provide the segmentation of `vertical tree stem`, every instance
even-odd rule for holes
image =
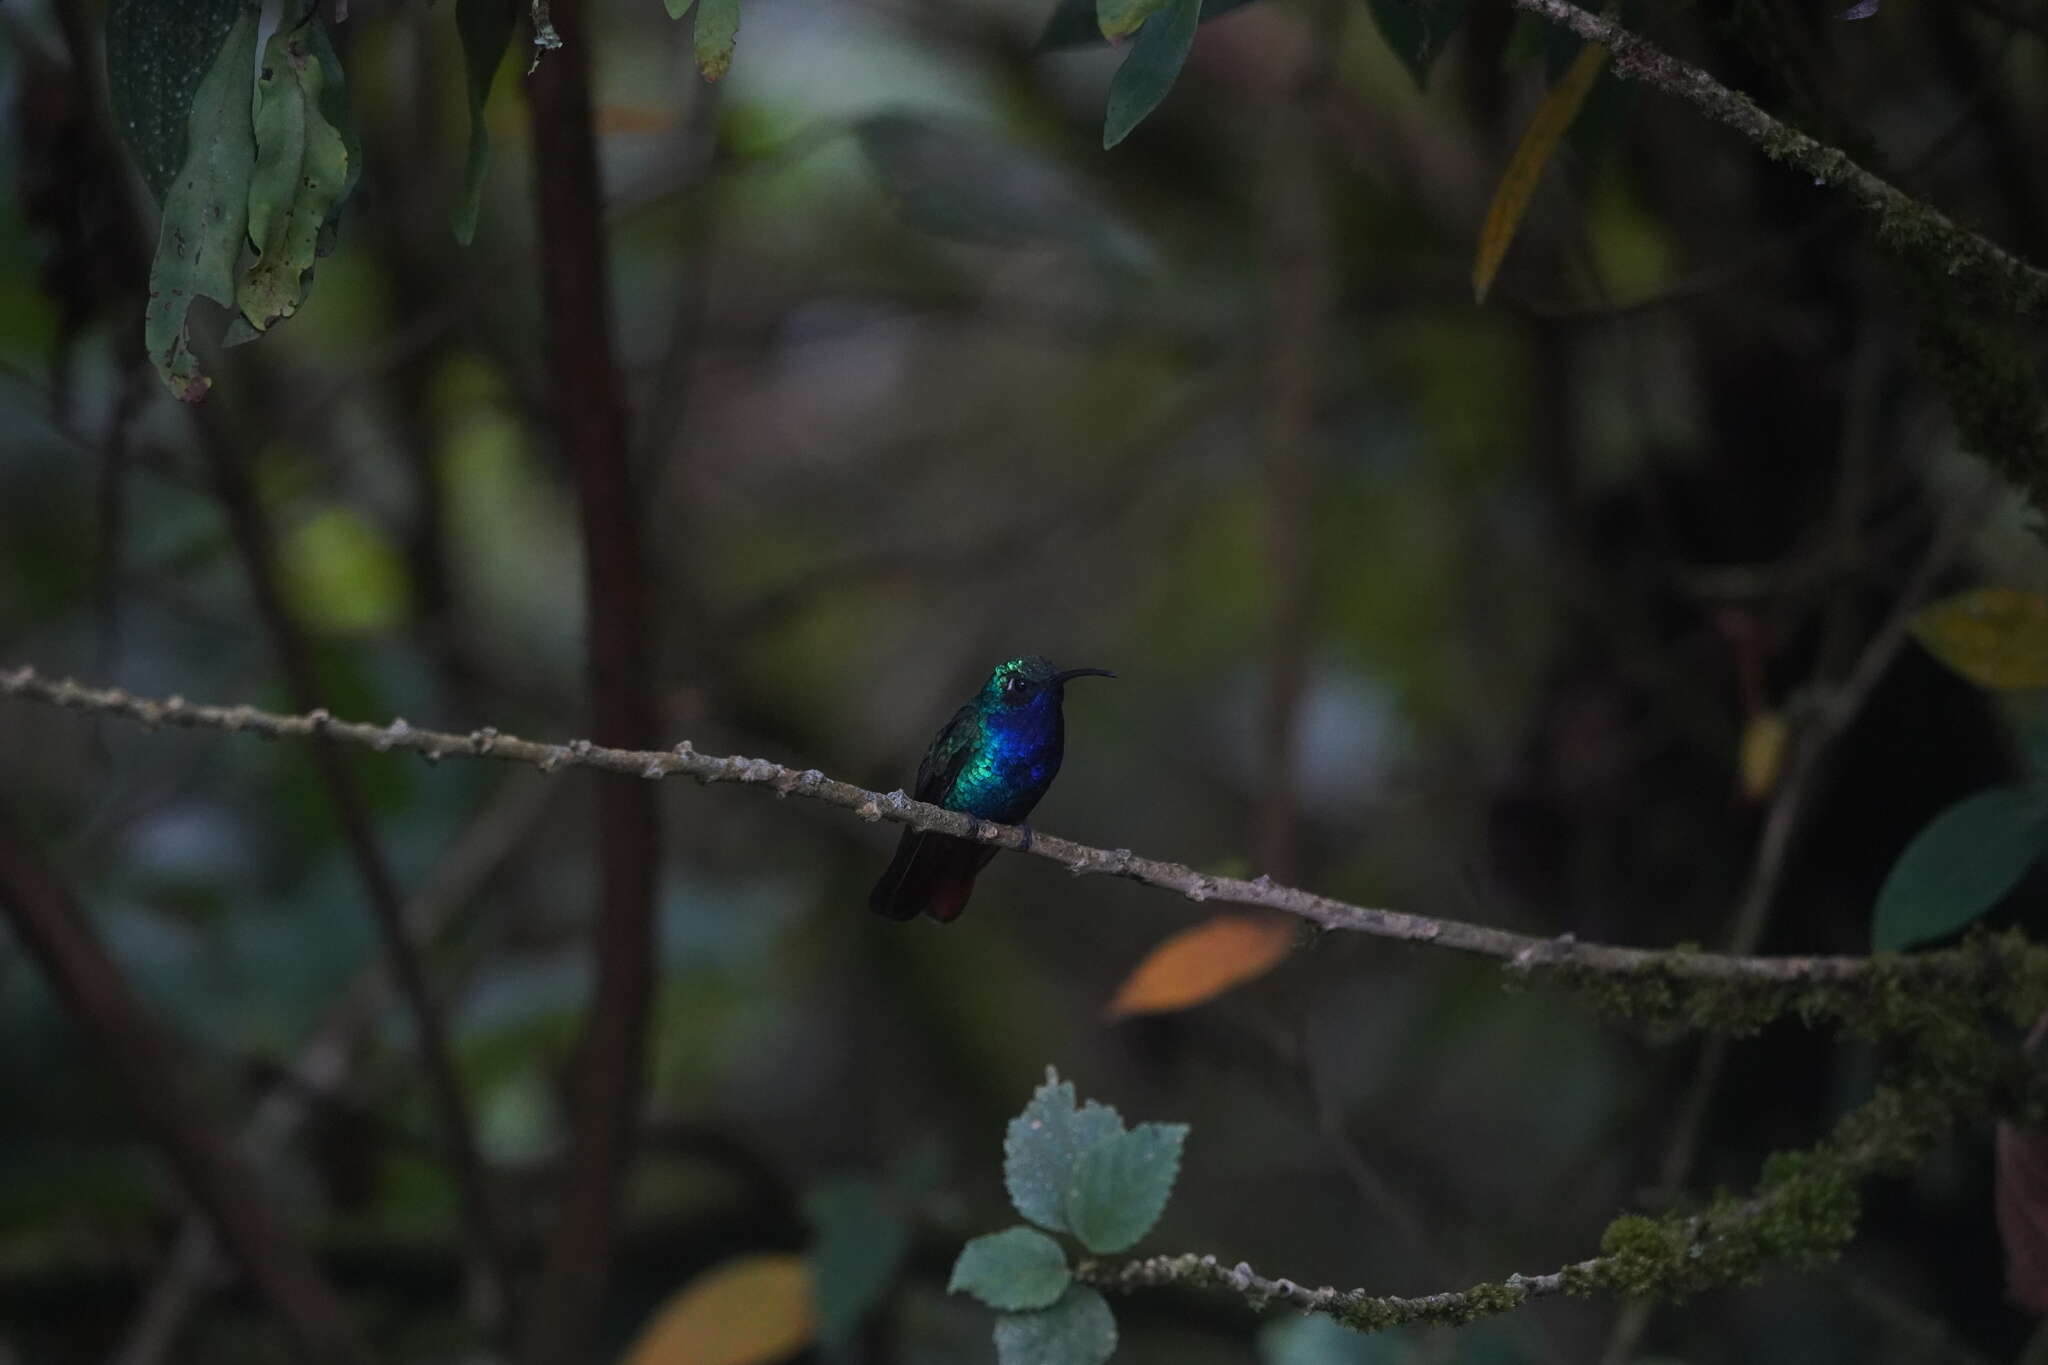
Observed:
[[[651,662],[653,636],[641,521],[609,321],[609,293],[590,89],[591,37],[582,0],[557,0],[552,17],[563,47],[544,56],[529,81],[536,162],[536,189],[556,431],[578,486],[586,568],[588,675],[593,728],[600,743],[630,745],[650,743],[657,728]],[[577,1057],[580,1071],[565,1204],[521,1348],[525,1365],[574,1365],[588,1358],[608,1276],[621,1192],[632,1158],[643,1103],[646,1039],[657,950],[653,909],[657,853],[655,790],[647,783],[605,781],[596,786],[602,840],[594,999]]]

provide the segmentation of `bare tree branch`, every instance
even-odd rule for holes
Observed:
[[[258,1103],[241,1140],[256,1161],[267,1160],[299,1128],[312,1109],[311,1095],[326,1095],[339,1087],[388,999],[391,984],[382,962],[374,959],[356,974],[289,1065],[289,1080],[272,1086]],[[558,805],[562,787],[514,787],[509,781],[461,833],[404,909],[404,921],[410,935],[430,944],[481,885],[519,854],[542,819]],[[171,1349],[185,1321],[220,1268],[217,1242],[203,1219],[189,1218],[113,1358],[115,1365],[153,1365],[171,1358]]]
[[[1901,1091],[1881,1089],[1865,1105],[1843,1117],[1830,1140],[1767,1173],[1758,1188],[1745,1198],[1724,1197],[1697,1214],[1654,1220],[1629,1215],[1609,1226],[1600,1254],[1536,1276],[1516,1274],[1471,1288],[1409,1297],[1304,1285],[1258,1274],[1244,1261],[1227,1267],[1214,1256],[1184,1255],[1084,1260],[1074,1269],[1077,1281],[1113,1291],[1180,1285],[1233,1292],[1256,1310],[1275,1303],[1328,1316],[1357,1331],[1375,1332],[1413,1324],[1460,1325],[1517,1309],[1534,1298],[1601,1293],[1629,1296],[1689,1294],[1753,1278],[1768,1263],[1809,1263],[1832,1258],[1854,1235],[1859,1206],[1855,1185],[1859,1179],[1908,1166],[1948,1132],[1953,1115],[1938,1100],[1931,1106]]]
[[[613,744],[646,744],[657,731],[653,626],[643,524],[612,337],[603,226],[604,203],[594,133],[588,8],[579,0],[561,0],[552,18],[563,45],[530,74],[537,212],[555,433],[577,484],[584,560],[589,709],[598,739]],[[609,782],[599,790],[600,857],[593,996],[576,1056],[577,1081],[566,1201],[519,1348],[525,1365],[573,1365],[588,1358],[604,1300],[623,1190],[634,1155],[645,1097],[647,1044],[656,960],[657,805],[652,788]]]
[[[0,672],[0,697],[10,696],[94,714],[127,717],[153,729],[164,724],[293,739],[320,737],[381,752],[412,751],[433,762],[456,756],[530,764],[543,773],[581,767],[653,781],[673,775],[766,788],[781,797],[799,795],[847,810],[870,822],[884,821],[980,841],[1057,862],[1075,875],[1113,875],[1192,899],[1273,909],[1336,930],[1449,950],[1503,962],[1520,974],[1646,976],[1668,983],[1791,986],[1853,985],[1885,974],[1896,979],[1996,982],[2036,973],[2048,979],[2048,947],[2029,944],[2010,952],[1971,946],[1910,956],[1740,956],[1681,948],[1660,950],[1579,942],[1570,935],[1543,938],[1461,921],[1357,905],[1272,882],[1212,875],[1175,862],[1139,856],[1128,849],[1102,849],[1039,832],[993,823],[912,799],[900,790],[881,793],[760,758],[702,755],[687,740],[666,751],[615,749],[582,738],[563,744],[534,742],[486,727],[463,734],[415,728],[401,717],[383,726],[343,721],[322,710],[304,715],[279,714],[244,705],[204,705],[49,679],[27,666]]]
[[[0,906],[121,1082],[122,1089],[172,1161],[185,1188],[219,1239],[293,1332],[320,1361],[368,1362],[374,1358],[355,1320],[308,1250],[266,1204],[256,1172],[203,1102],[199,1088],[169,1036],[148,1016],[61,877],[4,815],[0,813]]]
[[[1765,153],[1845,192],[1876,219],[1881,236],[1895,245],[1936,254],[1949,274],[1971,278],[1987,296],[2022,316],[2048,312],[2048,273],[1964,227],[1858,164],[1843,151],[1823,143],[1774,117],[1745,95],[1725,87],[1701,69],[1676,58],[1617,23],[1564,0],[1512,0],[1516,7],[1565,27],[1586,41],[1607,46],[1617,74],[1638,80],[1684,100],[1754,143]]]
[[[359,879],[395,983],[413,1027],[429,1092],[435,1105],[475,1250],[490,1273],[494,1316],[502,1314],[514,1293],[511,1257],[477,1145],[473,1118],[457,1072],[444,1026],[427,982],[425,967],[404,926],[404,899],[376,832],[369,809],[344,757],[330,744],[318,740],[311,748],[315,766]],[[320,684],[311,647],[286,601],[279,575],[274,537],[244,455],[210,409],[200,409],[200,420],[210,436],[219,491],[246,569],[251,591],[298,705],[309,709],[320,701]]]

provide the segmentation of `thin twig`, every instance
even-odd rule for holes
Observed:
[[[1754,1274],[1760,1254],[1793,1260],[1834,1255],[1854,1232],[1853,1180],[1908,1164],[1938,1138],[1944,1126],[1871,1132],[1870,1121],[1880,1114],[1902,1117],[1897,1094],[1880,1094],[1864,1109],[1843,1117],[1834,1136],[1817,1151],[1833,1165],[1833,1177],[1769,1180],[1747,1199],[1721,1201],[1708,1210],[1660,1229],[1644,1220],[1645,1239],[1629,1238],[1618,1248],[1611,1238],[1602,1254],[1538,1275],[1511,1274],[1506,1279],[1461,1290],[1410,1297],[1305,1285],[1259,1274],[1243,1261],[1227,1267],[1215,1256],[1185,1254],[1128,1260],[1086,1259],[1075,1268],[1075,1280],[1114,1292],[1170,1285],[1217,1289],[1235,1294],[1256,1311],[1277,1304],[1325,1315],[1360,1332],[1376,1332],[1413,1324],[1458,1325],[1508,1312],[1536,1298],[1593,1293],[1696,1292]]]
[[[288,1080],[275,1085],[259,1100],[241,1138],[244,1149],[259,1163],[275,1153],[305,1120],[312,1108],[307,1096],[329,1094],[339,1087],[390,994],[390,982],[381,962],[373,959],[350,982],[288,1067]],[[562,788],[506,785],[466,827],[404,909],[406,930],[420,942],[432,942],[476,891],[525,846],[527,838],[556,803]],[[149,1290],[114,1359],[115,1365],[157,1365],[166,1359],[182,1325],[219,1269],[220,1252],[205,1220],[188,1217],[170,1257]]]
[[[1281,911],[1334,930],[1449,950],[1502,962],[1519,974],[1654,976],[1669,982],[1823,986],[1863,981],[1879,971],[1931,980],[1978,973],[1984,955],[1969,948],[1896,956],[1740,956],[1683,949],[1662,950],[1581,942],[1569,935],[1543,938],[1456,920],[1357,905],[1258,878],[1250,880],[1204,873],[1180,863],[1086,845],[1038,831],[993,823],[912,799],[900,790],[882,793],[760,758],[702,754],[688,740],[665,752],[614,748],[579,739],[565,743],[532,742],[488,727],[457,733],[417,728],[401,717],[383,726],[337,719],[324,709],[300,716],[271,712],[246,705],[201,705],[176,696],[162,699],[41,676],[32,666],[0,671],[0,697],[14,697],[93,714],[123,716],[151,728],[167,725],[294,739],[320,738],[383,752],[414,752],[431,761],[477,757],[531,765],[545,774],[580,767],[653,781],[680,774],[707,783],[730,782],[803,797],[851,811],[861,818],[970,839],[1059,863],[1074,875],[1114,875],[1201,902],[1237,904]],[[2027,945],[2011,968],[2048,968],[2048,947]]]
[[[1586,41],[1607,46],[1617,74],[1636,79],[1684,100],[1756,144],[1769,157],[1786,163],[1823,182],[1839,186],[1876,219],[1881,236],[1897,245],[1937,251],[1950,274],[1973,277],[1985,294],[2021,316],[2048,311],[2048,273],[1967,229],[1856,163],[1845,151],[1825,144],[1774,117],[1748,97],[1721,84],[1703,70],[1674,57],[1619,24],[1564,0],[1511,0],[1516,7],[1567,28]]]
[[[345,759],[332,745],[317,741],[311,748],[315,766],[355,870],[415,1035],[428,1088],[446,1138],[449,1158],[476,1251],[489,1271],[492,1292],[491,1317],[502,1313],[514,1296],[512,1261],[478,1147],[472,1114],[454,1063],[444,1024],[429,989],[424,965],[404,926],[404,900],[376,832],[369,808]],[[320,685],[311,647],[284,597],[274,537],[242,452],[204,408],[200,419],[211,437],[219,490],[259,614],[270,636],[297,705],[310,709],[320,701]]]
[[[1301,813],[1295,773],[1303,697],[1309,684],[1314,595],[1315,445],[1326,398],[1333,305],[1333,257],[1324,144],[1314,130],[1331,85],[1348,6],[1344,0],[1320,0],[1312,20],[1315,34],[1285,89],[1269,135],[1264,227],[1269,292],[1267,326],[1266,532],[1270,588],[1267,678],[1263,709],[1263,790],[1259,848],[1263,866],[1283,879],[1299,875]]]
[[[1829,751],[1860,713],[1905,643],[1912,619],[1941,574],[1955,561],[1991,503],[1996,485],[1990,485],[1960,502],[1942,522],[1902,593],[1841,684],[1799,734],[1790,768],[1768,813],[1748,881],[1731,917],[1730,954],[1749,957],[1760,945],[1798,834],[1803,828]],[[1662,1204],[1674,1199],[1690,1177],[1712,1105],[1730,1058],[1731,1040],[1719,1035],[1707,1038],[1660,1163],[1655,1199]],[[1601,1358],[1603,1365],[1624,1365],[1648,1325],[1653,1305],[1636,1300],[1618,1315]]]
[[[56,869],[0,813],[0,907],[119,1079],[126,1095],[168,1155],[184,1187],[206,1221],[290,1329],[319,1360],[364,1362],[373,1358],[357,1323],[307,1248],[266,1203],[259,1180],[232,1137],[205,1105],[199,1085],[168,1035],[149,1016]]]

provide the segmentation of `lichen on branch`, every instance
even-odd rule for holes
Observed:
[[[1970,284],[1981,298],[1996,301],[2021,317],[2048,313],[2048,273],[1958,223],[1863,167],[1842,150],[1821,142],[1769,113],[1748,96],[1724,86],[1705,71],[1675,57],[1620,24],[1565,0],[1512,0],[1515,7],[1566,28],[1587,42],[1605,45],[1618,75],[1638,80],[1681,99],[1748,139],[1767,155],[1841,189],[1874,218],[1880,237],[1899,251],[1937,263],[1945,275]]]

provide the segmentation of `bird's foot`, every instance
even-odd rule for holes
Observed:
[[[1020,823],[1017,827],[1022,838],[1017,851],[1028,853],[1031,849],[1033,841],[1033,831],[1029,825]]]

